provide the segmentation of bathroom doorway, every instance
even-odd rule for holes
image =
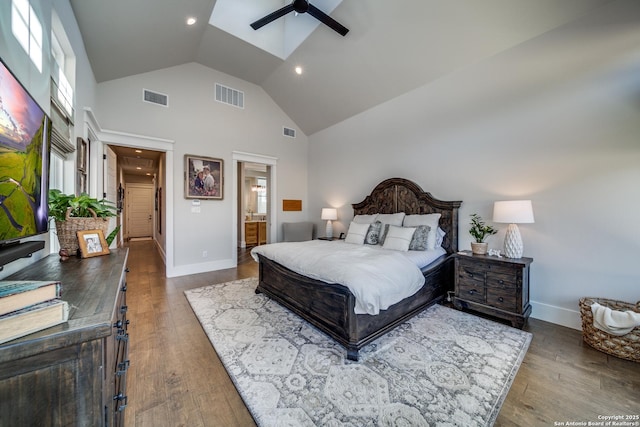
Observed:
[[[266,164],[250,162],[239,162],[239,175],[241,178],[241,197],[239,197],[240,205],[238,210],[239,214],[238,222],[239,226],[239,247],[243,248],[256,246],[270,242],[269,236],[270,210],[271,212],[270,199],[270,166]]]

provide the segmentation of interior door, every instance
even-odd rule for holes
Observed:
[[[126,204],[127,230],[127,234],[128,238],[139,238],[152,237],[153,233],[153,219],[154,197],[154,189],[152,185],[136,184],[127,184],[125,200]]]

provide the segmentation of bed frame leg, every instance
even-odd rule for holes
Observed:
[[[347,348],[347,359],[349,360],[356,361],[357,363],[359,356],[359,350],[356,348]]]

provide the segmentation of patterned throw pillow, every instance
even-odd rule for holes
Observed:
[[[376,221],[370,225],[366,235],[364,243],[371,245],[377,245],[379,242],[382,227],[382,223],[380,221]]]
[[[409,250],[423,251],[427,249],[428,243],[428,238],[430,227],[426,225],[417,226],[409,245]]]

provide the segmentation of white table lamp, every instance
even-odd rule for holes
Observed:
[[[337,220],[337,209],[333,208],[322,208],[321,219],[327,221],[326,227],[325,238],[333,238],[332,220]]]
[[[534,223],[534,217],[531,200],[515,200],[513,201],[497,201],[494,203],[493,218],[493,222],[500,223],[508,223],[509,225],[506,232],[504,244],[504,253],[507,258],[521,258],[523,254],[523,244],[520,232],[516,224],[521,223]]]

